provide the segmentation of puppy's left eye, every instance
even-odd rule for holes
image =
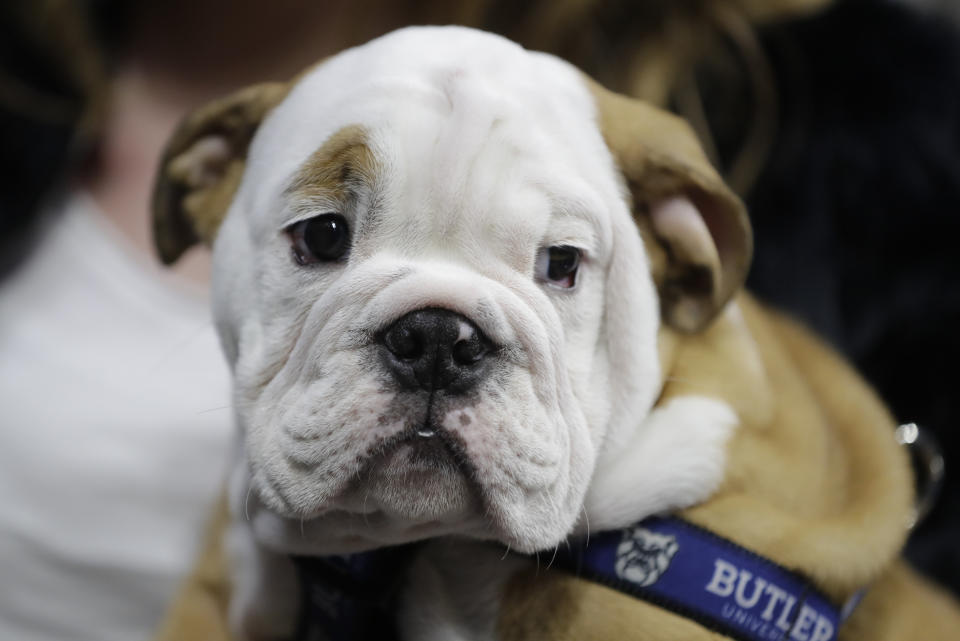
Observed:
[[[342,215],[334,213],[328,213],[295,223],[286,229],[291,239],[294,255],[299,265],[304,265],[321,262],[329,262],[341,259],[346,253],[349,248],[349,232],[346,220]]]
[[[537,256],[535,267],[535,274],[536,278],[552,286],[565,289],[573,287],[576,283],[576,276],[580,262],[581,256],[580,250],[572,246],[560,245],[540,249]]]

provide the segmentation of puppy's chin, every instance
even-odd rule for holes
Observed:
[[[431,430],[398,439],[388,448],[375,451],[364,462],[360,471],[332,498],[318,501],[315,510],[296,509],[268,484],[256,484],[252,521],[256,530],[266,535],[262,542],[283,552],[314,554],[344,554],[390,545],[397,545],[436,536],[453,535],[490,538],[480,490],[472,480],[472,468],[466,458],[444,443],[446,439]]]
[[[481,503],[476,489],[469,479],[469,467],[447,448],[438,434],[428,432],[429,436],[416,436],[399,444],[389,451],[373,456],[357,479],[332,504],[333,508],[366,515],[381,513],[386,518],[411,524],[434,522],[453,523],[466,520],[481,511]]]

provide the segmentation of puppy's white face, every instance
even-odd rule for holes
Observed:
[[[446,533],[499,540],[522,552],[552,547],[574,527],[601,450],[622,440],[627,420],[636,426],[649,409],[659,381],[656,348],[658,301],[620,179],[596,122],[596,107],[576,70],[549,56],[531,53],[498,37],[455,27],[402,30],[327,61],[304,76],[261,126],[250,149],[245,176],[215,242],[214,314],[235,373],[237,410],[245,441],[244,486],[238,498],[267,545],[316,553],[343,553]]]

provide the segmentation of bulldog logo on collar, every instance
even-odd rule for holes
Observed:
[[[675,537],[671,535],[656,533],[638,526],[624,532],[623,539],[617,549],[617,557],[615,568],[616,575],[641,587],[647,587],[655,584],[668,568],[679,547]]]

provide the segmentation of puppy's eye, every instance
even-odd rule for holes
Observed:
[[[538,279],[552,286],[560,288],[572,288],[576,282],[576,276],[581,257],[581,251],[573,246],[562,245],[543,248],[538,252],[535,268],[535,274]]]
[[[286,229],[291,239],[294,255],[297,261],[301,265],[339,260],[344,256],[349,248],[349,231],[345,218],[339,214],[333,213],[328,213],[295,223]]]

